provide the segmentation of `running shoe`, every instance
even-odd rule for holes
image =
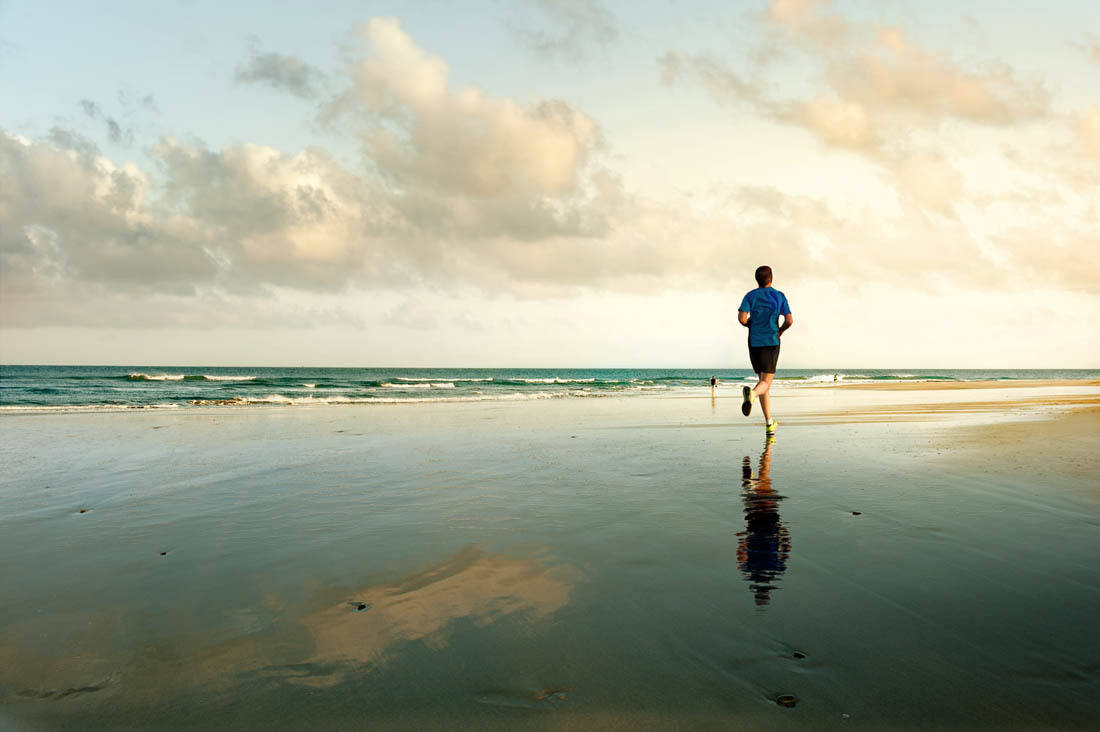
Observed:
[[[773,419],[770,423],[766,425],[766,435],[774,435],[776,431],[778,424],[777,420]]]
[[[743,403],[741,409],[744,416],[748,416],[751,412],[752,404],[755,398],[755,394],[751,387],[747,386],[743,386],[742,390],[743,398]]]

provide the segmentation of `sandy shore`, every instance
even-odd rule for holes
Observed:
[[[827,384],[819,388],[862,389],[885,391],[919,391],[930,390],[937,391],[987,389],[1022,389],[1046,387],[1051,388],[1060,388],[1069,386],[1100,387],[1100,380],[1057,381],[1053,380],[1027,380],[995,381],[915,381],[911,382],[899,381],[872,383],[847,383]]]
[[[0,547],[6,591],[0,606],[0,722],[13,729],[352,730],[371,724],[389,729],[730,729],[1087,729],[1100,719],[1100,631],[1094,619],[1100,588],[1098,384],[1046,382],[961,388],[790,388],[776,391],[779,437],[765,442],[759,414],[744,418],[734,390],[667,397],[579,399],[524,403],[238,408],[10,416],[0,419]],[[798,700],[793,709],[775,703],[786,694]]]

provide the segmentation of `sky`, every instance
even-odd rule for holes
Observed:
[[[780,367],[1098,368],[1100,360],[1100,17],[1092,0],[905,2],[802,0],[622,3],[597,0],[450,2],[39,2],[0,0],[0,363],[27,364],[747,368],[746,337],[735,316],[758,264],[770,265],[796,321],[784,338]]]

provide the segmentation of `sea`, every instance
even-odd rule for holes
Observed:
[[[156,366],[51,366],[1,365],[0,370],[0,413],[145,409],[176,409],[265,405],[286,407],[328,404],[380,405],[402,403],[506,401],[616,397],[695,391],[708,388],[714,376],[721,391],[756,379],[749,369],[435,368],[208,367]],[[888,382],[1019,380],[1083,380],[1100,378],[1100,370],[944,369],[899,369],[819,368],[781,370],[776,379],[778,388],[810,388],[845,383]]]

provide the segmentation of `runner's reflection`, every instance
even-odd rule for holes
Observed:
[[[753,477],[752,463],[749,456],[744,457],[742,482],[746,524],[745,530],[739,533],[737,557],[739,568],[750,585],[757,606],[764,607],[770,602],[770,591],[777,588],[779,578],[786,569],[791,547],[789,532],[779,519],[778,502],[784,498],[773,488],[770,475],[771,451],[776,438],[768,437],[760,457],[757,476]]]

